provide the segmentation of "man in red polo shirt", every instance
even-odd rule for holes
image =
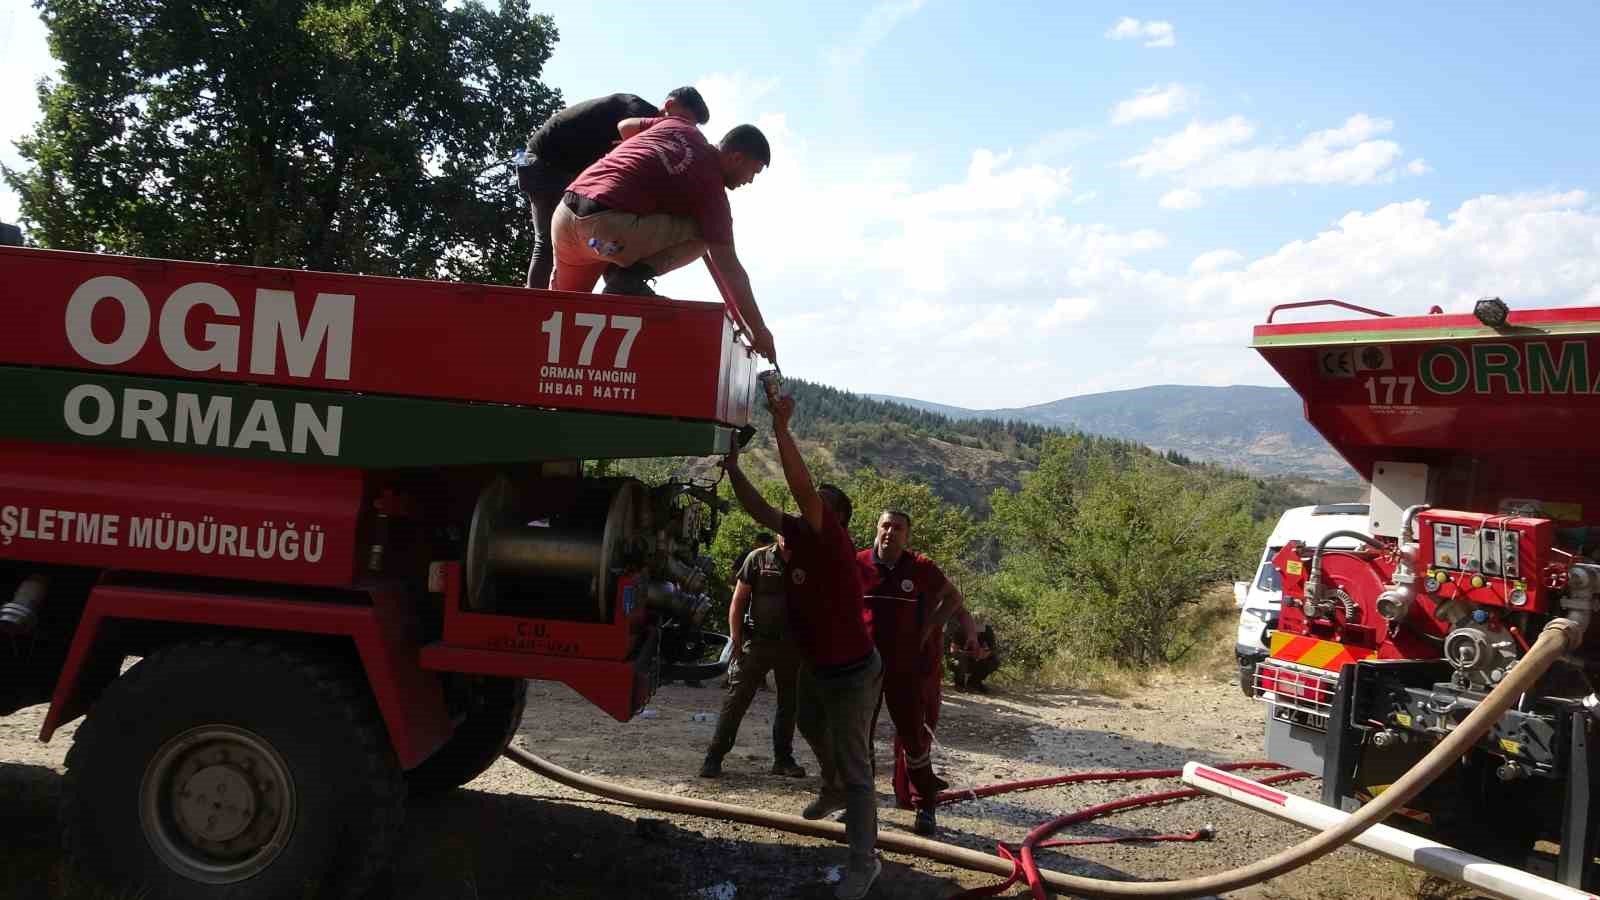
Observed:
[[[930,558],[908,549],[912,523],[908,512],[887,508],[879,516],[872,546],[856,555],[866,587],[866,610],[877,649],[884,662],[883,698],[895,727],[893,788],[899,807],[917,809],[914,831],[927,836],[936,832],[935,806],[938,793],[948,786],[933,773],[931,755],[934,730],[937,726],[941,696],[943,638],[944,626],[963,606],[963,596]],[[974,628],[966,636],[969,649],[978,645]]]
[[[877,833],[876,795],[873,786],[871,728],[874,710],[882,687],[883,665],[866,627],[861,584],[854,548],[845,528],[852,512],[848,496],[833,484],[815,487],[788,426],[795,402],[788,396],[769,397],[780,461],[799,515],[784,515],[769,505],[739,468],[737,450],[723,462],[741,505],[758,524],[780,532],[789,553],[787,608],[792,639],[801,652],[797,725],[818,759],[822,774],[820,795],[802,811],[805,818],[815,820],[844,809],[850,861],[834,895],[841,900],[858,900],[867,894],[882,868],[874,849]]]
[[[555,260],[550,286],[554,290],[588,292],[604,276],[606,293],[654,295],[647,282],[704,256],[714,279],[751,329],[754,349],[776,362],[773,341],[756,304],[748,276],[735,251],[728,192],[749,183],[770,163],[770,143],[754,125],[738,125],[726,134],[718,147],[711,145],[692,122],[670,117],[626,119],[617,126],[622,143],[583,171],[568,188],[551,220]]]

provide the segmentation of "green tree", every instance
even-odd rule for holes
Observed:
[[[505,170],[493,167],[560,103],[559,93],[537,81],[558,36],[550,17],[530,15],[527,0],[502,0],[494,10],[474,0],[186,0],[37,0],[62,77],[37,85],[43,117],[35,132],[16,143],[28,167],[2,173],[18,194],[32,240],[40,246],[172,258],[518,284],[527,261],[526,217]]]
[[[993,524],[1004,551],[1001,574],[986,584],[980,598],[1004,613],[1008,627],[1035,630],[1025,641],[1041,662],[1053,646],[1135,667],[1176,660],[1189,650],[1190,613],[1208,587],[1248,570],[1262,538],[1263,526],[1252,517],[1259,485],[1250,479],[1197,474],[1149,453],[1130,453],[1121,445],[1073,437],[1046,439],[1039,468],[1027,476],[1019,492],[1000,491],[995,495]]]

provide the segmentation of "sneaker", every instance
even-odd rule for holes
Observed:
[[[837,900],[862,900],[869,892],[882,870],[882,864],[879,858],[874,854],[870,866],[857,867],[853,865],[847,868],[842,879],[834,891],[834,895]]]
[[[656,296],[656,292],[647,283],[656,277],[656,273],[648,266],[641,263],[637,263],[625,268],[614,266],[608,267],[604,274],[605,287],[601,293],[643,296]]]
[[[821,819],[834,812],[846,809],[847,805],[845,794],[822,793],[809,804],[805,808],[802,812],[803,819],[816,820]]]
[[[804,778],[807,774],[806,770],[797,763],[793,758],[789,757],[775,760],[771,770],[771,774],[795,778]]]
[[[699,772],[699,777],[706,778],[716,778],[721,776],[722,772],[721,761],[721,757],[708,754],[705,758],[702,766]]]
[[[914,833],[923,836],[933,836],[937,831],[936,817],[933,808],[924,808],[917,811],[913,828]]]

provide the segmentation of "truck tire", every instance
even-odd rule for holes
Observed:
[[[491,767],[512,740],[522,720],[526,702],[526,681],[516,678],[485,677],[474,680],[470,687],[468,713],[445,745],[405,775],[410,793],[415,796],[437,794],[466,784]]]
[[[146,658],[107,687],[78,731],[67,757],[61,804],[63,839],[70,863],[83,880],[113,890],[108,896],[145,896],[185,900],[274,900],[286,897],[360,897],[385,870],[404,814],[405,785],[361,671],[330,656],[291,650],[268,641],[218,640],[173,645]]]
[[[1255,679],[1258,663],[1251,661],[1237,660],[1239,685],[1245,697],[1252,700],[1256,699]]]

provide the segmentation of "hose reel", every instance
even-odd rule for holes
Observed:
[[[573,582],[593,600],[599,621],[608,621],[616,586],[615,573],[623,569],[628,551],[644,530],[648,509],[642,484],[631,479],[585,481],[569,508],[557,511],[525,509],[515,485],[502,475],[483,488],[473,512],[466,551],[466,606],[477,613],[498,611],[512,581],[521,578],[547,578]]]

